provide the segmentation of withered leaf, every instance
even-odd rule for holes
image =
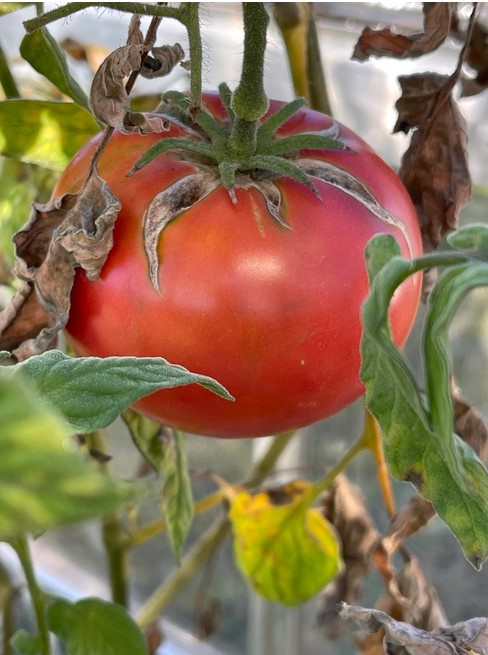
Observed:
[[[466,655],[472,651],[480,655],[488,655],[488,620],[484,618],[476,618],[444,628],[438,628],[430,632],[422,629],[416,628],[405,622],[395,620],[383,611],[348,605],[343,603],[340,609],[340,614],[343,619],[353,621],[372,632],[378,632],[382,627],[385,631],[384,643],[386,652],[390,652],[391,647],[400,646],[407,655]]]
[[[220,184],[218,173],[211,168],[201,167],[193,173],[179,180],[154,197],[146,211],[144,219],[144,239],[146,255],[149,263],[150,279],[155,290],[159,292],[159,264],[158,245],[161,234],[164,229],[174,218],[206,197]]]
[[[414,58],[433,51],[441,45],[449,34],[452,13],[455,3],[443,2],[436,2],[432,3],[423,3],[424,25],[424,32],[413,34],[407,36],[393,32],[390,27],[378,30],[374,30],[368,27],[364,29],[355,47],[352,58],[359,61],[365,61],[371,56],[388,56],[398,58]]]
[[[487,88],[488,84],[488,29],[477,20],[473,26],[472,31],[466,51],[465,56],[465,61],[476,73],[476,77],[461,76],[461,97],[466,97],[474,95],[481,92]],[[459,22],[456,15],[452,23],[451,35],[464,43],[467,37],[467,33],[459,28]]]
[[[435,73],[425,73],[399,77],[402,95],[395,105],[399,116],[393,132],[414,130],[409,147],[403,157],[399,174],[409,192],[418,213],[426,252],[435,249],[446,234],[457,227],[459,212],[471,196],[471,182],[468,166],[466,124],[451,94],[446,97],[442,94],[449,78]]]
[[[168,75],[178,63],[182,61],[185,55],[180,43],[177,43],[172,46],[166,45],[151,48],[152,56],[148,55],[144,61],[140,74],[144,77],[151,79]]]
[[[95,172],[79,193],[51,199],[46,205],[34,204],[29,222],[15,235],[16,257],[14,272],[21,281],[20,285],[9,307],[0,314],[0,348],[12,350],[15,357],[20,361],[49,349],[53,344],[59,331],[63,329],[68,319],[70,304],[70,295],[75,273],[75,267],[80,266],[85,269],[89,278],[94,279],[98,276],[112,245],[113,226],[121,206],[106,184]]]
[[[461,397],[458,390],[454,388],[451,395],[454,412],[454,431],[474,450],[481,460],[485,460],[488,453],[488,427],[480,413]]]
[[[361,596],[363,585],[363,577],[371,566],[372,553],[379,539],[379,533],[366,508],[364,499],[359,489],[350,482],[345,475],[340,474],[325,494],[322,501],[324,515],[335,527],[341,540],[344,566],[343,571],[325,589],[319,597],[318,622],[328,639],[337,639],[347,631],[347,625],[338,618],[337,607],[339,602],[357,603]]]
[[[404,541],[415,534],[429,523],[436,514],[432,504],[420,496],[414,496],[392,519],[387,527],[382,540],[382,546],[389,555],[393,554]]]
[[[173,69],[174,65],[184,57],[184,53],[180,45],[153,48],[154,43],[144,43],[142,33],[140,29],[140,17],[134,15],[129,28],[128,43],[112,52],[104,61],[95,74],[91,89],[90,99],[93,112],[100,121],[126,134],[135,132],[143,134],[166,131],[170,128],[168,122],[164,117],[155,115],[148,115],[130,111],[130,104],[129,97],[125,84],[125,79],[134,71],[139,71],[144,75],[151,77],[166,75]],[[148,53],[152,48],[154,57],[148,57]],[[148,65],[143,65],[146,60]]]
[[[402,620],[424,630],[432,630],[448,624],[447,618],[436,591],[427,578],[417,558],[410,555],[406,564],[395,576],[394,581],[397,589],[401,596]]]

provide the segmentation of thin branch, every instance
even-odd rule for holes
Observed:
[[[26,31],[29,34],[38,30],[55,21],[66,18],[73,14],[88,8],[102,8],[111,9],[126,13],[153,16],[161,18],[165,17],[169,18],[173,18],[181,22],[184,22],[185,12],[178,8],[163,6],[153,3],[123,2],[72,2],[47,12],[35,18],[29,19],[23,23]]]

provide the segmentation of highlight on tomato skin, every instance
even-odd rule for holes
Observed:
[[[369,289],[363,251],[368,240],[377,233],[393,234],[406,258],[421,254],[421,242],[416,213],[406,191],[396,174],[352,131],[341,125],[339,137],[352,149],[313,151],[313,157],[336,164],[359,180],[384,208],[401,222],[402,229],[379,218],[352,195],[319,179],[313,180],[319,193],[287,177],[274,180],[281,195],[281,213],[288,228],[274,219],[259,188],[236,186],[236,205],[222,185],[170,222],[161,233],[158,248],[160,293],[156,292],[149,278],[142,223],[148,206],[157,194],[195,170],[195,163],[180,152],[163,154],[129,178],[127,173],[150,145],[169,136],[181,136],[184,131],[176,124],[166,133],[143,136],[114,134],[97,168],[123,205],[114,230],[114,245],[98,280],[91,281],[78,269],[71,297],[71,313],[65,334],[77,355],[111,356],[115,355],[158,356],[219,380],[237,400],[233,404],[195,385],[159,391],[136,402],[134,408],[160,422],[197,434],[229,438],[265,436],[308,425],[332,415],[358,398],[364,392],[359,378],[361,325],[360,307]],[[414,275],[397,290],[389,313],[394,339],[401,347],[409,335],[419,303],[421,279]],[[80,189],[100,137],[96,137],[76,155],[63,174],[53,194],[57,195]],[[333,119],[305,107],[279,129],[279,136],[329,129]],[[204,94],[205,105],[218,119],[225,119],[225,111],[216,93]],[[271,101],[271,114],[284,103]]]

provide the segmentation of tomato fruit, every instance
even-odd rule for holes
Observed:
[[[313,180],[321,197],[306,186],[286,177],[274,180],[282,196],[281,212],[289,228],[273,219],[258,188],[236,186],[236,205],[222,184],[170,223],[162,232],[158,245],[160,294],[150,284],[142,227],[145,211],[155,195],[194,170],[192,159],[181,153],[163,153],[131,177],[126,174],[152,143],[168,137],[186,135],[176,122],[168,132],[146,136],[114,134],[98,165],[99,172],[123,205],[114,230],[114,245],[97,281],[89,281],[82,270],[78,270],[71,296],[71,312],[66,332],[76,353],[86,356],[159,356],[220,381],[237,400],[231,403],[196,385],[160,391],[137,401],[134,409],[163,423],[198,434],[228,437],[269,435],[306,425],[334,414],[359,397],[363,390],[359,379],[361,323],[359,310],[368,290],[363,248],[376,233],[391,233],[398,241],[404,256],[418,256],[422,249],[416,213],[399,178],[364,141],[343,125],[339,136],[351,150],[307,151],[306,156],[334,163],[360,180],[384,208],[402,221],[404,230],[382,220],[350,194],[321,180]],[[395,294],[389,314],[396,344],[403,345],[409,333],[417,310],[421,281],[418,275],[407,280]],[[100,139],[96,136],[72,159],[56,187],[55,195],[79,190],[86,176],[90,160]],[[278,130],[277,137],[329,129],[333,119],[306,108],[299,111]],[[227,114],[216,93],[203,96],[207,109],[221,121]],[[271,101],[269,113],[275,112],[283,103]]]

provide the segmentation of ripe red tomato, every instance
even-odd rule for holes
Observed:
[[[159,244],[161,296],[151,286],[143,243],[142,223],[146,208],[156,194],[195,169],[183,154],[164,153],[130,178],[125,175],[148,147],[160,139],[185,134],[176,124],[166,134],[143,136],[114,134],[99,164],[99,171],[123,205],[114,231],[114,245],[99,279],[91,283],[80,269],[77,274],[71,297],[71,314],[67,329],[69,341],[79,355],[111,356],[116,355],[159,356],[220,381],[236,398],[233,404],[196,385],[156,392],[134,404],[137,410],[163,423],[200,434],[227,437],[270,435],[309,424],[332,415],[359,397],[363,390],[358,376],[360,365],[360,306],[369,290],[363,252],[368,239],[380,232],[394,234],[405,256],[417,256],[422,251],[416,213],[399,178],[358,136],[342,125],[339,136],[353,151],[314,151],[312,156],[338,164],[364,183],[384,207],[403,221],[410,246],[401,230],[380,220],[360,202],[336,187],[314,179],[321,198],[305,186],[285,177],[276,181],[283,196],[282,212],[291,229],[282,226],[270,215],[262,195],[256,188],[237,188],[237,205],[221,185],[164,229]],[[419,302],[420,277],[409,278],[394,295],[390,314],[394,339],[401,346],[409,334]],[[55,191],[56,195],[80,189],[99,138],[95,137],[71,160]],[[278,136],[328,129],[333,122],[328,116],[303,108],[279,130]],[[217,94],[205,94],[206,107],[219,119],[226,116]],[[272,101],[269,113],[275,112],[283,103]]]

